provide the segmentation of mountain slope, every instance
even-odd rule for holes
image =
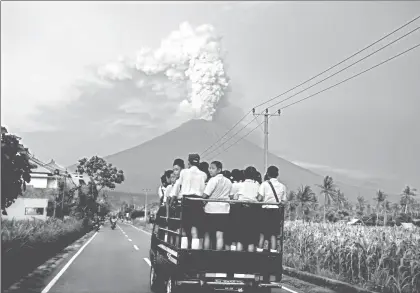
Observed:
[[[213,122],[202,120],[191,120],[171,131],[140,145],[106,157],[107,160],[125,172],[127,180],[117,190],[136,194],[143,193],[141,189],[148,188],[155,195],[160,182],[160,177],[166,169],[171,169],[174,158],[181,158],[186,160],[189,153],[201,153],[218,139],[226,133],[227,129]],[[207,152],[203,159],[207,161],[210,159],[222,161],[225,169],[242,168],[253,165],[263,174],[263,150],[258,146],[244,139],[231,148],[226,152],[218,153],[238,140],[239,136],[229,141],[219,149],[213,152]],[[311,185],[318,195],[320,190],[314,185],[322,183],[323,177],[270,153],[269,158],[269,164],[278,166],[280,170],[280,179],[288,188],[294,190],[303,184]],[[358,195],[363,195],[367,200],[374,196],[375,190],[367,188],[357,187],[337,182],[338,187],[343,191],[350,200],[355,201]]]

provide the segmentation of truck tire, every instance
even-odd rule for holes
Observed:
[[[149,277],[150,284],[150,288],[152,292],[156,293],[160,293],[164,292],[164,285],[161,278],[156,272],[155,269],[154,265],[150,266],[150,279]]]

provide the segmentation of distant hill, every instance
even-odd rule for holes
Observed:
[[[143,207],[145,203],[145,199],[146,197],[144,193],[130,193],[119,191],[114,191],[107,191],[107,200],[111,205],[114,209],[119,209],[125,201],[128,204],[133,204],[137,207]],[[148,194],[147,201],[148,205],[153,204],[151,203],[156,203],[159,201],[158,197],[156,193],[151,193],[153,194]]]
[[[113,197],[117,201],[121,202],[130,198],[126,193],[141,194],[144,188],[150,189],[157,200],[157,189],[160,183],[160,177],[166,169],[171,169],[174,158],[181,158],[186,160],[189,153],[201,153],[227,132],[226,128],[214,122],[202,120],[190,120],[177,128],[140,145],[106,157],[105,159],[124,171],[126,175],[126,180],[122,185],[117,187],[117,191]],[[235,137],[224,145],[221,149],[204,156],[204,160],[216,159],[221,161],[226,169],[244,168],[252,164],[263,174],[263,151],[260,147],[245,139],[242,140],[226,152],[218,153],[229,146],[239,138]],[[319,189],[314,185],[322,183],[323,177],[313,172],[298,166],[271,153],[269,153],[269,164],[278,166],[280,170],[280,180],[290,189],[295,190],[303,184],[311,185],[314,191],[319,195]],[[336,182],[338,186],[351,201],[356,201],[357,195],[361,195],[370,200],[377,190],[370,188],[354,186],[340,182]],[[144,201],[143,197],[139,195],[138,202]]]

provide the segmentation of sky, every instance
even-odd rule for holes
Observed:
[[[330,2],[221,2],[2,2],[1,19],[1,124],[22,137],[22,142],[39,158],[47,161],[53,158],[62,165],[72,165],[81,157],[95,155],[105,156],[137,145],[178,126],[183,122],[208,110],[207,102],[219,109],[215,115],[228,126],[232,126],[240,116],[256,105],[290,89],[365,47],[420,14],[420,1]],[[420,48],[406,54],[354,79],[282,111],[282,116],[270,118],[270,151],[321,174],[331,174],[347,181],[379,186],[397,193],[406,183],[420,189],[420,114]],[[323,89],[420,43],[420,30],[405,38],[362,62],[280,105],[273,110]],[[197,55],[193,73],[189,75],[182,69],[194,46],[206,49],[214,62],[208,66]],[[420,25],[419,19],[394,36],[367,50],[361,58]],[[183,77],[175,82],[160,66],[162,62],[171,67]],[[262,146],[262,132],[258,129],[249,139]],[[144,48],[159,49],[160,54],[150,55]],[[210,74],[208,81],[196,80],[204,72]],[[210,93],[211,99],[204,100],[202,93]],[[179,48],[179,53],[167,53],[174,47]],[[228,79],[228,87],[224,87],[222,77]],[[191,40],[188,46],[182,43],[183,38]],[[161,42],[180,38],[180,42]],[[358,59],[352,59],[337,70]],[[220,104],[229,105],[220,111]],[[223,67],[214,65],[220,61]],[[297,93],[302,87],[289,93]]]

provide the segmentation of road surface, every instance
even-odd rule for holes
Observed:
[[[115,230],[111,229],[108,223],[86,243],[70,260],[66,260],[67,264],[58,271],[43,290],[42,293],[103,293],[107,292],[132,293],[147,293],[151,292],[149,286],[149,275],[150,263],[148,257],[150,238],[150,234],[135,227],[127,224],[120,223]],[[302,293],[302,292],[290,287],[272,291],[276,293]]]

